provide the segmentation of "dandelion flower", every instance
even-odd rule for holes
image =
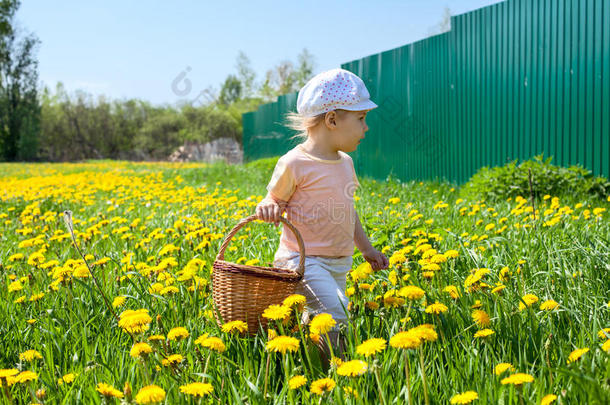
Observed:
[[[425,291],[422,289],[418,287],[413,285],[403,287],[398,291],[398,295],[406,298],[412,300],[416,300],[421,298],[425,295]]]
[[[267,342],[266,347],[268,351],[277,352],[284,354],[288,351],[294,352],[298,350],[299,346],[299,340],[293,337],[285,336],[278,336],[273,339]]]
[[[175,327],[177,328],[173,328],[169,331],[167,336],[168,340],[179,340],[187,338],[190,335],[187,329],[183,327]]]
[[[472,313],[472,318],[476,324],[480,327],[484,327],[489,325],[490,323],[490,318],[488,314],[485,311],[476,309]]]
[[[306,302],[306,297],[302,295],[298,294],[293,294],[284,299],[282,303],[283,306],[290,308],[294,306],[297,306],[298,310],[302,311]]]
[[[352,360],[341,364],[337,369],[337,373],[342,376],[346,376],[353,377],[359,376],[363,374],[367,371],[368,367],[367,363],[361,360]]]
[[[161,341],[165,340],[165,336],[164,335],[156,334],[148,337],[148,340],[152,342]]]
[[[58,379],[58,385],[63,385],[64,383],[69,384],[73,382],[77,375],[78,374],[72,373],[68,373]]]
[[[438,339],[438,335],[435,331],[433,325],[429,324],[423,324],[416,327],[409,329],[408,333],[411,333],[418,338],[423,341],[432,342]]]
[[[135,398],[136,402],[139,404],[146,404],[164,401],[166,393],[160,386],[154,385],[149,385],[144,387],[140,389]]]
[[[382,351],[386,348],[386,340],[381,338],[372,338],[365,341],[361,344],[357,346],[356,351],[357,353],[366,357],[373,355]]]
[[[327,333],[336,325],[336,321],[332,317],[332,315],[326,313],[322,313],[315,316],[310,323],[310,331],[318,335]]]
[[[19,360],[24,360],[30,362],[36,359],[43,359],[42,355],[38,351],[34,350],[27,350],[19,355]]]
[[[142,342],[138,343],[135,343],[132,347],[130,351],[130,356],[134,358],[137,358],[147,354],[152,353],[152,348],[149,344]]]
[[[598,333],[598,337],[601,339],[609,339],[610,337],[610,328],[603,328],[605,329],[601,329]]]
[[[517,385],[521,385],[525,383],[530,383],[534,381],[534,377],[530,375],[525,373],[517,373],[512,375],[501,380],[501,384],[504,385],[510,384]]]
[[[240,333],[244,333],[248,330],[248,326],[244,321],[238,320],[236,321],[231,321],[226,323],[221,327],[222,331],[226,333],[230,333],[236,331]]]
[[[478,399],[478,395],[477,392],[473,391],[466,391],[466,392],[459,394],[455,395],[450,399],[450,403],[453,404],[468,404],[477,399]]]
[[[428,305],[425,310],[426,313],[434,314],[438,314],[446,312],[448,309],[448,307],[442,303],[436,302],[435,303]]]
[[[508,370],[512,371],[516,371],[515,370],[514,366],[510,363],[500,363],[494,367],[494,373],[497,375],[499,375],[503,373]]]
[[[18,370],[13,368],[14,369],[0,369],[0,379],[10,377],[12,377],[18,374],[19,372]]]
[[[162,359],[162,365],[167,366],[173,366],[177,365],[183,361],[183,356],[179,354],[171,354],[173,355],[169,355],[166,359]]]
[[[447,293],[454,299],[458,299],[460,296],[459,292],[456,286],[452,285],[449,285],[442,290]]]
[[[589,348],[583,348],[581,349],[577,349],[571,352],[568,358],[567,362],[568,364],[577,361],[579,358],[590,350]]]
[[[38,374],[34,372],[30,371],[23,371],[16,376],[14,381],[17,383],[25,383],[30,381],[34,381],[38,379]]]
[[[126,331],[132,333],[142,333],[149,329],[149,325],[152,321],[147,309],[140,309],[138,310],[126,310],[121,313],[118,325],[120,327]]]
[[[292,391],[293,390],[297,389],[303,386],[307,383],[307,379],[305,376],[301,375],[297,375],[289,379],[288,384],[289,382],[289,387]]]
[[[282,305],[271,305],[265,309],[262,316],[268,319],[277,320],[282,320],[288,317],[291,311],[290,307]]]
[[[349,397],[351,396],[356,399],[359,398],[358,391],[353,389],[352,387],[346,386],[344,389],[345,395]]]
[[[96,387],[96,391],[97,391],[102,395],[106,397],[124,398],[123,397],[123,393],[110,385],[105,383],[98,383]]]
[[[421,339],[411,332],[406,332],[402,331],[391,337],[389,342],[391,346],[395,348],[408,349],[414,349],[420,346],[422,342]]]
[[[334,389],[336,385],[335,381],[329,378],[323,378],[312,382],[310,389],[310,392],[317,395],[322,395],[326,392],[329,392]]]
[[[115,308],[122,306],[125,302],[126,301],[126,297],[122,296],[115,297],[112,303],[112,307]]]
[[[183,393],[197,397],[203,397],[207,395],[213,391],[213,387],[210,383],[197,382],[193,382],[195,383],[190,383],[179,387],[180,391]]]
[[[482,329],[474,334],[474,337],[477,338],[483,338],[488,337],[496,333],[494,331],[490,329]]]
[[[608,352],[610,352],[610,339],[607,339],[602,346],[602,350]]]
[[[457,258],[459,256],[459,252],[456,250],[449,250],[444,253],[445,257],[450,258]]]
[[[533,294],[526,294],[521,298],[522,300],[523,301],[519,303],[519,310],[523,310],[527,307],[529,307],[534,304],[539,300],[537,296]]]
[[[559,307],[559,305],[556,301],[552,300],[547,300],[540,305],[540,310],[552,311],[553,310]]]
[[[206,337],[202,339],[202,336],[195,341],[195,343],[212,350],[214,350],[220,353],[224,352],[226,350],[226,346],[225,345],[220,338],[214,337]]]
[[[540,405],[549,405],[555,401],[558,398],[557,395],[552,394],[548,394],[541,399]]]

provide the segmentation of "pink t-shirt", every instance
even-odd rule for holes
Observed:
[[[339,160],[323,160],[310,155],[299,144],[279,159],[267,189],[274,199],[288,202],[286,209],[286,217],[300,232],[304,242],[306,255],[331,256],[352,256],[354,249],[354,235],[356,215],[353,198],[354,191],[359,185],[351,157],[341,151]],[[288,228],[284,226],[280,241],[280,248],[299,251],[296,238]]]

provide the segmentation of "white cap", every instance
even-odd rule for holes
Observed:
[[[337,68],[318,74],[308,81],[299,92],[297,100],[297,112],[301,115],[307,117],[312,117],[324,113],[338,109],[354,111],[370,110],[378,106],[370,100],[370,95],[363,81],[356,75],[344,69]]]

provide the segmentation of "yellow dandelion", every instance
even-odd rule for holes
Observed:
[[[310,389],[310,392],[317,395],[322,395],[326,392],[332,391],[336,386],[335,381],[329,378],[323,378],[312,382]]]
[[[96,391],[100,393],[102,395],[106,397],[123,398],[123,393],[117,389],[110,385],[105,383],[98,383],[96,387]]]
[[[77,375],[78,374],[73,373],[69,373],[62,376],[62,377],[58,379],[58,385],[68,384],[72,383],[75,379]]]
[[[289,387],[292,391],[293,390],[297,389],[303,386],[307,383],[307,379],[305,376],[301,375],[297,375],[289,379],[288,384],[289,382]]]
[[[38,374],[34,372],[30,371],[22,371],[22,372],[15,376],[15,380],[13,380],[17,383],[24,383],[32,381],[36,381],[38,378]]]
[[[147,404],[151,403],[160,402],[164,400],[166,395],[165,391],[161,387],[154,385],[149,385],[144,387],[140,389],[135,398],[136,402],[139,404]]]
[[[472,313],[472,318],[475,323],[480,327],[484,327],[489,325],[490,323],[490,318],[486,311],[476,309]]]
[[[273,304],[266,308],[263,313],[262,316],[268,319],[277,320],[282,320],[286,318],[290,315],[291,311],[290,307],[282,305],[277,305]]]
[[[537,296],[533,294],[526,294],[521,298],[522,300],[519,304],[519,310],[523,310],[528,307],[529,307],[534,304],[539,300]]]
[[[454,395],[450,400],[451,405],[452,404],[468,404],[475,400],[479,398],[477,392],[473,391],[466,391],[466,392],[459,394]]]
[[[428,305],[425,310],[426,313],[434,314],[438,314],[446,312],[448,309],[448,307],[442,303],[436,302],[435,303]]]
[[[610,352],[610,339],[607,339],[602,346],[602,350],[608,352]]]
[[[515,370],[514,366],[510,363],[500,363],[494,367],[494,373],[497,375],[499,375],[503,373],[508,370],[512,371],[516,371]]]
[[[552,394],[548,394],[541,399],[540,405],[549,405],[554,402],[558,398],[557,395]]]
[[[391,346],[395,348],[408,349],[414,349],[420,346],[423,341],[415,334],[411,332],[407,332],[403,331],[398,333],[391,337],[389,342]]]
[[[598,337],[601,339],[609,339],[610,337],[610,328],[605,328],[598,331]]]
[[[580,357],[586,353],[591,349],[588,348],[584,348],[580,349],[577,349],[571,352],[568,358],[567,363],[569,364],[576,361],[580,359]]]
[[[337,370],[337,374],[344,376],[354,377],[359,376],[363,374],[367,371],[368,367],[367,363],[361,360],[353,360],[342,363]]]
[[[457,258],[459,256],[459,252],[456,250],[449,250],[443,254],[448,258]]]
[[[127,298],[123,296],[119,296],[115,298],[114,299],[112,303],[113,308],[116,308],[121,306],[125,303],[126,299]]]
[[[267,350],[273,352],[279,352],[283,354],[287,351],[294,352],[298,350],[299,346],[299,340],[293,337],[285,336],[277,336],[272,340],[268,341],[266,345]]]
[[[178,354],[174,354],[167,356],[167,358],[162,359],[162,365],[165,366],[174,366],[180,364],[183,360],[184,359],[182,355]]]
[[[310,331],[318,335],[327,333],[336,325],[336,321],[332,317],[332,315],[326,313],[322,313],[315,316],[310,323]]]
[[[120,327],[126,331],[132,333],[140,333],[144,332],[149,329],[149,326],[152,321],[147,309],[140,309],[138,310],[126,310],[121,313],[118,325]]]
[[[142,342],[138,343],[135,343],[132,347],[130,351],[130,356],[134,358],[141,357],[142,357],[150,353],[152,353],[152,348],[149,344]]]
[[[418,338],[424,342],[432,342],[438,340],[438,335],[434,329],[434,325],[430,324],[423,324],[416,327],[409,329],[408,332],[413,334],[414,336]]]
[[[169,340],[178,340],[178,341],[186,338],[190,335],[187,329],[183,327],[176,327],[171,329],[168,333],[167,338]]]
[[[559,305],[556,301],[552,300],[547,300],[540,305],[540,310],[551,311],[559,307]]]
[[[24,360],[30,362],[35,360],[36,359],[41,359],[43,358],[40,352],[39,352],[35,350],[27,350],[19,355],[19,360]]]
[[[525,383],[530,383],[534,381],[534,377],[530,375],[525,373],[517,373],[512,375],[501,380],[501,384],[504,385],[510,384],[517,385],[521,385]]]
[[[456,286],[452,285],[451,285],[444,287],[443,292],[449,293],[448,294],[454,299],[458,299],[460,296],[460,294]]]
[[[208,337],[205,335],[198,338],[195,342],[203,347],[216,351],[220,353],[224,352],[226,350],[226,346],[220,338],[214,337]]]
[[[222,331],[226,333],[230,333],[235,331],[240,333],[244,333],[248,330],[248,326],[245,322],[240,320],[235,320],[237,321],[231,321],[226,323],[221,327]]]
[[[164,335],[156,334],[148,337],[148,340],[152,342],[156,342],[165,340],[165,336]]]
[[[489,329],[482,329],[473,335],[476,338],[485,338],[494,334],[495,333],[493,330]]]
[[[209,394],[213,391],[213,387],[211,384],[202,382],[196,382],[183,385],[179,387],[181,392],[196,397],[203,397]]]
[[[416,300],[421,298],[425,295],[425,291],[422,289],[418,287],[413,285],[403,287],[398,291],[398,295],[406,298],[412,300]]]
[[[386,348],[387,343],[385,339],[381,338],[371,338],[358,345],[356,349],[357,353],[366,357],[373,355],[382,351]]]
[[[298,294],[293,294],[284,299],[282,303],[283,306],[290,308],[296,306],[299,311],[302,311],[306,303],[306,297],[302,295]]]

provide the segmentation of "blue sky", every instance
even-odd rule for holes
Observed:
[[[286,59],[294,61],[304,47],[315,56],[315,73],[336,67],[343,63],[419,40],[428,36],[430,30],[440,22],[445,7],[449,7],[453,16],[495,3],[500,0],[482,0],[276,1],[120,1],[24,0],[17,14],[17,21],[22,28],[35,34],[41,41],[38,57],[41,83],[53,88],[59,80],[71,91],[80,88],[96,95],[103,94],[114,99],[139,98],[157,104],[172,103],[195,97],[210,85],[217,90],[226,76],[235,72],[235,59],[240,50],[247,54],[260,81],[266,70]],[[179,96],[172,89],[172,83],[182,71],[191,84],[191,90]]]

